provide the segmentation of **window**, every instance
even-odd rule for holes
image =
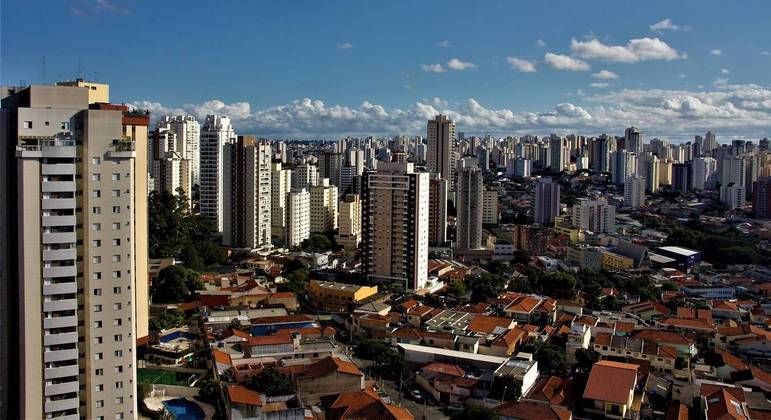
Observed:
[[[104,407],[104,401],[102,400],[97,400],[96,402],[96,406],[97,408],[101,408]]]
[[[32,121],[24,121],[23,123],[23,127],[26,129],[31,129],[32,127]]]
[[[101,262],[101,256],[93,256],[92,259],[92,263],[95,264],[100,264]]]
[[[99,223],[92,223],[91,226],[92,231],[101,231],[101,224]]]
[[[91,177],[92,181],[99,181],[101,180],[100,175],[99,173],[93,173]]]
[[[103,354],[100,352],[98,352],[94,354],[94,359],[97,360],[102,360],[103,358]]]
[[[114,341],[118,342],[122,342],[122,334],[118,334],[114,335]]]
[[[120,230],[121,225],[120,224],[119,222],[116,222],[112,223],[112,229],[115,230]]]
[[[116,294],[121,294],[121,287],[114,287],[113,289],[113,293]]]
[[[101,194],[100,190],[92,190],[92,195],[91,193],[92,198],[98,198],[102,195]]]
[[[113,255],[112,258],[112,262],[120,262],[121,260],[121,256],[119,255]],[[118,277],[120,277],[119,275]]]
[[[97,384],[95,387],[96,392],[102,392],[104,388],[104,385],[102,384]]]
[[[92,279],[95,280],[99,280],[103,277],[101,277],[101,272],[96,272],[92,273]],[[101,257],[98,257],[100,262],[101,262]]]
[[[123,355],[123,354],[122,350],[115,350],[114,353],[114,357],[122,357]]]
[[[61,122],[60,129],[65,130],[69,130],[69,122]]]
[[[94,306],[94,312],[101,312],[102,310],[102,305],[98,304],[97,304],[95,305]]]
[[[101,159],[98,157],[92,157],[91,163],[95,165],[97,165],[101,163]]]
[[[101,288],[97,288],[93,290],[94,297],[95,296],[100,296],[102,295],[102,291]]]
[[[115,388],[118,389],[122,389],[123,387],[123,381],[117,381],[115,384]]]
[[[121,326],[122,324],[122,319],[118,318],[113,320],[113,326]]]
[[[101,247],[101,240],[92,240],[92,246],[95,247]]]
[[[111,194],[113,198],[114,197],[120,197],[120,190],[112,190]]]
[[[120,206],[113,206],[112,209],[112,213],[116,214],[120,213]]]
[[[123,397],[116,397],[115,400],[115,404],[123,404]]]
[[[103,376],[104,374],[104,372],[102,368],[99,368],[95,370],[95,375],[98,376]]]
[[[113,303],[113,309],[116,310],[120,310],[122,308],[122,304],[120,303]]]
[[[94,337],[94,341],[93,339],[94,344],[102,344],[103,340],[102,337],[97,336],[99,337]]]
[[[94,321],[94,328],[102,328],[102,321]]]
[[[122,413],[116,413],[115,418],[117,420],[123,420],[124,418],[124,414]],[[122,403],[122,399],[121,397],[121,401]]]
[[[115,366],[114,368],[114,372],[117,373],[122,373],[123,371],[123,367],[121,366]]]
[[[111,178],[113,182],[114,181],[119,181],[121,177],[119,173],[113,173]]]
[[[116,278],[121,278],[121,271],[113,271],[112,276],[113,278],[118,279]]]
[[[92,214],[101,214],[101,208],[99,207],[92,207]]]
[[[115,246],[120,246],[121,242],[119,238],[117,238],[112,240],[112,245]]]

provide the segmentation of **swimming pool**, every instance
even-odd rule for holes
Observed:
[[[179,399],[168,400],[163,402],[165,409],[177,420],[205,420],[205,412],[195,403],[183,398],[177,398]]]

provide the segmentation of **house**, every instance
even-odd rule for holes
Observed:
[[[313,327],[317,327],[317,325],[313,319],[308,316],[300,314],[294,314],[296,315],[276,316],[272,316],[257,318],[251,320],[251,336],[259,336],[273,333],[280,329],[295,329]]]
[[[666,346],[673,347],[677,350],[679,356],[685,357],[687,359],[696,356],[697,352],[695,341],[689,338],[671,331],[658,330],[652,329],[644,329],[636,332],[634,338],[647,341]]]
[[[583,398],[591,402],[590,408],[586,408],[587,411],[594,412],[609,418],[632,418],[639,407],[634,407],[633,404],[637,382],[638,365],[608,361],[603,360],[594,364],[584,391]]]
[[[526,353],[519,353],[516,357],[509,359],[495,370],[495,377],[510,377],[518,381],[521,385],[521,391],[522,395],[527,394],[536,382],[539,375],[538,366],[538,362],[533,360],[532,354]]]
[[[352,392],[364,390],[364,376],[354,363],[330,356],[323,358],[305,365],[301,365],[298,369],[293,370],[292,375],[297,385],[297,394],[302,400],[312,404],[318,402],[321,396],[337,394],[341,392]]]
[[[245,387],[240,385],[227,385],[227,398],[229,418],[234,419],[262,418],[262,411],[263,401],[260,394]]]
[[[501,420],[572,420],[573,418],[571,411],[563,407],[530,401],[507,401],[493,408],[493,410],[499,414]]]
[[[724,386],[720,384],[703,383],[700,388],[701,409],[706,417],[711,420],[749,420],[748,409],[745,400],[745,394],[742,388],[737,386]]]
[[[415,419],[407,409],[397,407],[387,403],[376,393],[370,390],[364,390],[355,392],[343,392],[335,395],[327,396],[321,398],[321,407],[325,410],[324,417],[327,420],[356,420],[367,419],[398,420],[410,420]]]
[[[622,312],[635,315],[649,322],[653,318],[658,317],[662,315],[666,315],[670,313],[670,308],[653,301],[644,301],[627,305],[622,307]]]
[[[649,361],[652,368],[662,371],[671,372],[675,369],[675,365],[677,358],[677,350],[673,347],[671,347],[644,340],[606,333],[597,334],[593,347],[593,349],[601,355],[605,359],[629,361],[633,359]]]
[[[588,349],[591,341],[591,328],[585,324],[579,323],[574,323],[571,327],[566,338],[566,361],[573,365],[576,361],[575,354],[578,349]]]
[[[561,406],[571,406],[573,403],[573,379],[563,378],[555,376],[544,376],[539,379],[524,397],[525,399],[541,401],[549,404]]]
[[[327,311],[339,312],[351,310],[357,306],[361,305],[365,300],[377,294],[378,290],[377,286],[361,286],[352,284],[315,280],[310,281],[308,287],[308,291],[311,302],[316,308]]]
[[[463,369],[456,365],[433,362],[422,367],[415,377],[415,382],[436,400],[442,403],[454,405],[465,404],[466,400],[473,397],[482,398],[486,395],[486,391],[480,394],[481,389],[476,389],[481,380],[467,375]]]

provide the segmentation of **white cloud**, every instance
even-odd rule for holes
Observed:
[[[536,66],[534,62],[524,59],[513,57],[507,57],[507,61],[513,69],[526,73],[531,73],[536,72]]]
[[[444,40],[437,43],[437,46],[441,48],[449,48],[451,45],[449,40]]]
[[[767,56],[769,55],[769,51],[761,51],[760,54],[762,56]]]
[[[593,74],[592,73],[592,77],[598,79],[606,80],[617,79],[619,78],[618,74],[615,73],[611,71],[606,70],[602,70],[598,72]]]
[[[547,43],[541,39],[539,39],[535,42],[534,46],[538,48],[545,48],[547,45]]]
[[[722,50],[718,49],[713,49],[710,51],[710,55],[717,56],[721,56],[722,54]]]
[[[721,74],[725,74],[726,75],[731,73],[728,69],[724,68],[722,69],[721,70]]]
[[[651,31],[661,32],[666,30],[675,31],[687,31],[691,29],[689,27],[681,26],[672,23],[671,19],[667,18],[654,24],[649,26]]]
[[[470,62],[464,62],[456,58],[453,58],[447,62],[447,67],[453,70],[462,71],[476,68],[476,65]]]
[[[672,60],[687,57],[658,38],[649,38],[634,39],[630,40],[626,45],[606,45],[597,39],[593,39],[586,41],[571,40],[571,51],[576,55],[585,59],[596,59],[605,61],[631,63],[642,61],[655,60]]]
[[[580,71],[588,71],[592,67],[585,61],[568,56],[550,53],[546,53],[543,60],[551,67],[559,70]]]
[[[341,50],[348,50],[353,48],[353,44],[349,42],[345,42],[345,43],[339,45],[338,48]]]
[[[590,87],[597,88],[606,88],[612,85],[609,83],[602,82],[600,83],[590,83]]]
[[[202,121],[207,114],[216,113],[229,115],[239,133],[282,138],[335,138],[347,135],[373,135],[419,134],[425,131],[425,122],[439,112],[448,114],[462,131],[505,135],[514,134],[540,134],[553,132],[595,135],[602,132],[623,133],[624,128],[632,125],[643,127],[650,135],[670,138],[674,140],[692,138],[693,134],[712,130],[727,138],[732,136],[755,138],[766,135],[771,129],[771,89],[766,86],[729,84],[727,80],[722,80],[710,91],[675,90],[653,89],[626,89],[587,96],[582,90],[573,96],[584,103],[560,103],[549,109],[538,111],[516,111],[504,108],[489,108],[472,98],[454,106],[439,98],[424,99],[405,108],[387,109],[380,105],[366,101],[355,107],[340,105],[328,105],[321,101],[307,98],[296,100],[286,104],[255,110],[246,102],[226,103],[216,100],[170,108],[157,102],[145,101],[130,102],[130,106],[150,110],[153,121],[166,114],[190,114]]]
[[[438,64],[421,64],[421,67],[423,71],[435,73],[441,73],[445,71],[441,64],[436,63]]]

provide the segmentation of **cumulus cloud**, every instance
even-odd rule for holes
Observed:
[[[593,39],[586,41],[571,40],[571,51],[576,55],[584,59],[594,59],[612,62],[632,63],[636,62],[654,60],[672,60],[685,58],[685,54],[680,54],[677,50],[671,47],[665,42],[657,38],[649,38],[634,39],[630,40],[626,45],[606,45],[597,39]]]
[[[755,138],[768,135],[771,125],[771,90],[768,86],[731,84],[723,80],[711,90],[703,91],[653,89],[626,89],[589,95],[582,92],[575,97],[583,103],[559,103],[551,108],[539,111],[515,111],[510,109],[489,107],[472,98],[454,105],[440,98],[423,99],[405,108],[388,109],[373,102],[365,101],[356,107],[329,105],[320,100],[307,98],[295,100],[287,104],[253,110],[247,102],[225,103],[219,100],[173,107],[150,101],[136,101],[128,104],[133,107],[150,110],[154,121],[166,114],[190,114],[203,121],[207,114],[215,113],[229,115],[239,133],[286,138],[334,138],[347,135],[376,135],[419,134],[425,131],[425,121],[441,112],[450,116],[462,131],[505,135],[514,134],[541,134],[554,132],[593,135],[603,132],[623,132],[624,128],[632,125],[643,127],[648,134],[674,140],[692,138],[693,134],[712,130],[727,138],[733,136]]]
[[[445,71],[441,64],[435,63],[437,64],[421,64],[421,67],[423,71],[434,73],[441,73]]]
[[[449,48],[451,45],[449,40],[444,40],[437,43],[437,46],[441,48]]]
[[[721,56],[722,54],[722,50],[718,49],[713,49],[710,51],[710,55],[717,56]]]
[[[691,29],[689,27],[681,26],[675,24],[668,18],[663,20],[649,26],[650,30],[657,32],[662,32],[666,30],[675,31],[687,31]]]
[[[447,62],[447,68],[458,71],[462,71],[476,68],[476,65],[474,63],[462,61],[456,58],[453,58]]]
[[[593,78],[605,80],[617,79],[619,78],[618,74],[615,73],[611,71],[606,70],[602,70],[593,74],[592,75]]]
[[[590,87],[597,88],[606,88],[612,85],[610,83],[602,82],[600,83],[590,83]]]
[[[71,15],[79,17],[85,17],[97,15],[102,13],[107,14],[122,15],[129,16],[133,13],[124,5],[124,1],[118,0],[76,0],[70,3],[69,10]]]
[[[535,47],[540,48],[544,48],[547,46],[546,42],[541,39],[539,39],[534,43]]]
[[[769,51],[761,51],[760,54],[762,56],[767,56],[769,55]]]
[[[731,73],[730,70],[729,70],[725,68],[722,69],[721,70],[721,74],[725,74],[726,75]]]
[[[543,60],[550,66],[555,69],[561,70],[578,71],[587,71],[591,68],[589,64],[582,60],[565,55],[562,55],[550,53],[546,53]]]
[[[520,58],[514,57],[507,57],[507,61],[513,69],[526,73],[532,73],[536,72],[536,66],[535,62]]]
[[[337,47],[341,50],[348,50],[353,48],[353,44],[349,42],[345,42],[341,44]]]

